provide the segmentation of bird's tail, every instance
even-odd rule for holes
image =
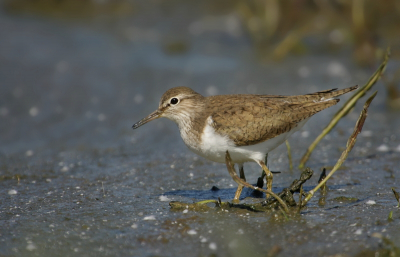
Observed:
[[[314,96],[318,96],[323,97],[326,99],[337,97],[339,96],[355,90],[358,88],[358,85],[347,88],[338,90],[337,89],[337,88],[318,92],[310,94],[307,95]]]

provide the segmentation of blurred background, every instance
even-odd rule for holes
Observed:
[[[252,256],[265,256],[275,245],[285,245],[284,253],[308,256],[317,248],[320,256],[339,253],[356,254],[365,249],[380,249],[383,243],[371,235],[376,232],[398,240],[400,236],[393,224],[399,224],[399,216],[390,226],[386,216],[393,205],[390,186],[398,185],[400,141],[400,0],[351,0],[299,0],[289,1],[267,0],[210,0],[194,1],[172,0],[0,0],[0,184],[0,192],[4,197],[0,202],[0,256],[41,256],[77,252],[87,254],[157,256],[168,243],[176,251],[169,256],[211,256],[214,252],[221,256],[234,256],[241,253],[229,244],[242,235],[253,235],[242,241],[258,247]],[[312,202],[304,220],[294,224],[271,224],[269,218],[259,214],[256,219],[242,220],[237,224],[238,215],[226,214],[216,220],[212,214],[185,214],[169,211],[168,200],[193,201],[220,197],[230,201],[236,188],[222,164],[214,164],[197,156],[185,147],[175,124],[167,120],[155,120],[133,132],[131,126],[157,108],[160,97],[168,88],[187,85],[203,95],[244,93],[291,95],[364,84],[380,64],[388,46],[392,53],[385,74],[373,89],[380,91],[370,107],[370,113],[361,136],[346,163],[350,168],[336,175],[332,182],[340,186],[330,196],[348,196],[375,200],[377,208],[352,205],[344,213],[337,202],[328,202],[326,210]],[[361,103],[320,144],[308,163],[314,170],[334,165],[357,119]],[[332,107],[309,121],[303,130],[290,139],[295,167],[308,146],[339,108]],[[274,176],[274,186],[287,186],[299,173],[289,173],[286,149],[283,145],[270,155],[270,168],[286,174]],[[258,165],[245,167],[248,181],[255,182],[259,174]],[[228,218],[232,237],[224,238],[224,220]],[[213,185],[225,190],[216,193],[209,190]],[[339,224],[332,222],[339,214],[343,222]],[[262,228],[266,225],[273,234]],[[158,198],[165,193],[168,198]],[[219,231],[215,235],[207,231]]]
[[[333,87],[343,87],[361,83],[354,78],[364,71],[371,74],[388,46],[392,48],[392,60],[398,60],[400,44],[400,2],[395,0],[379,1],[365,0],[343,1],[300,0],[288,2],[273,0],[231,1],[172,1],[84,0],[80,1],[66,0],[1,0],[1,13],[1,74],[0,116],[1,148],[5,152],[23,150],[27,145],[64,137],[79,138],[76,133],[84,133],[83,137],[86,141],[94,133],[125,133],[123,128],[116,132],[115,127],[121,120],[130,119],[130,124],[155,107],[154,102],[167,89],[174,86],[190,85],[205,95],[236,93],[298,94],[332,87],[319,85],[328,83],[324,78],[310,78],[310,74],[321,71],[309,69],[318,62],[325,66],[324,75],[342,77],[335,81]],[[384,83],[389,91],[389,106],[398,107],[398,87],[400,72],[396,65],[392,65]],[[99,121],[103,124],[86,134],[89,123]],[[289,81],[292,72],[303,81]],[[104,124],[111,124],[113,132],[108,130]],[[341,61],[334,61],[334,57],[345,58]],[[25,122],[24,118],[29,118],[29,127]],[[248,69],[258,74],[248,74]],[[275,89],[285,87],[285,91]],[[302,88],[301,83],[309,85]],[[333,61],[326,63],[330,57]]]
[[[154,102],[167,89],[174,86],[190,85],[205,95],[236,93],[298,94],[332,87],[319,85],[328,83],[324,78],[310,78],[310,74],[320,71],[309,68],[319,62],[325,66],[324,75],[342,77],[335,81],[333,87],[345,87],[362,82],[354,79],[361,72],[372,72],[380,61],[386,48],[391,47],[393,60],[398,60],[400,44],[400,2],[395,0],[380,2],[370,0],[336,1],[304,0],[285,2],[275,0],[229,1],[175,1],[39,0],[1,0],[1,73],[2,93],[0,97],[1,137],[1,149],[6,152],[23,150],[30,144],[40,144],[49,139],[68,137],[73,141],[82,133],[86,141],[93,133],[125,133],[123,128],[117,132],[114,127],[129,118],[131,123],[155,107]],[[393,107],[398,107],[398,86],[400,75],[398,67],[393,65],[384,83],[390,91],[389,104]],[[290,81],[287,77],[293,72],[304,81]],[[94,131],[87,131],[89,122],[100,122],[101,126],[95,125]],[[344,57],[343,61],[334,61],[334,57]],[[248,74],[247,69],[259,74]],[[29,127],[25,122],[24,117],[29,119]],[[276,90],[284,86],[287,90]],[[106,128],[111,125],[113,132]],[[330,57],[333,61],[326,63]]]

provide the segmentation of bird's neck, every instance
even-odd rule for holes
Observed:
[[[205,125],[206,115],[206,107],[203,99],[198,99],[195,101],[188,102],[186,103],[182,102],[178,115],[174,121],[176,122],[179,128],[181,136],[185,143],[187,145],[191,148],[197,146],[201,143],[201,135],[203,131]]]

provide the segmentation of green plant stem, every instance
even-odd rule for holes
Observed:
[[[349,153],[352,149],[355,144],[358,135],[361,131],[367,116],[368,107],[378,92],[376,91],[372,96],[368,98],[368,99],[364,105],[364,107],[356,124],[353,132],[349,138],[346,145],[346,149],[343,152],[341,156],[333,168],[325,178],[313,189],[308,192],[306,197],[302,203],[300,204],[303,206],[309,201],[317,190],[326,183],[326,182],[340,167],[346,159]]]
[[[292,159],[291,148],[289,143],[287,139],[286,141],[286,145],[288,154],[289,166],[291,172],[293,169],[293,164]]]
[[[320,141],[324,137],[334,128],[341,118],[348,114],[349,112],[354,106],[359,99],[364,96],[367,91],[371,89],[371,88],[378,80],[381,76],[385,69],[390,55],[390,49],[388,48],[385,55],[383,62],[375,72],[370,78],[368,82],[353,95],[343,106],[334,116],[331,121],[324,129],[321,133],[312,143],[308,148],[306,152],[303,156],[298,167],[302,169],[309,158],[312,152]]]

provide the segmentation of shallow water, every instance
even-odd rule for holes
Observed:
[[[194,14],[183,16],[186,26],[174,16],[167,16],[165,24],[159,21],[153,26],[141,15],[106,26],[98,23],[78,23],[2,13],[0,19],[0,74],[1,82],[0,115],[0,256],[93,256],[98,255],[125,256],[264,256],[279,248],[279,256],[323,256],[336,254],[361,255],[400,247],[400,213],[390,187],[400,190],[400,115],[386,107],[384,85],[380,82],[373,88],[380,92],[372,103],[364,129],[343,167],[329,180],[329,190],[324,207],[318,204],[319,191],[299,215],[286,220],[280,212],[262,213],[233,208],[225,210],[215,208],[207,212],[174,211],[169,208],[169,201],[191,202],[207,199],[232,200],[236,187],[223,164],[212,163],[190,152],[182,142],[176,125],[165,119],[156,120],[134,131],[130,126],[157,108],[162,93],[170,87],[186,85],[205,95],[239,93],[278,94],[298,94],[365,83],[375,69],[362,69],[354,64],[346,51],[339,54],[317,54],[288,58],[281,63],[261,62],[244,33],[233,34],[223,29],[196,34],[196,28],[208,28],[201,21],[200,14],[191,10]],[[361,102],[319,145],[307,163],[317,174],[304,185],[306,190],[316,185],[321,168],[333,166],[340,155],[362,107]],[[314,117],[290,139],[295,166],[306,149],[339,107],[335,106]],[[289,171],[285,147],[281,146],[269,155],[269,168],[283,172],[274,176],[274,191],[278,192],[299,176],[300,170]],[[163,49],[163,39],[169,39],[168,31],[188,45],[185,51],[173,54]],[[247,180],[254,184],[260,172],[256,164],[245,164]],[[244,190],[242,201],[248,203],[262,201],[250,190]],[[387,72],[398,66],[398,61],[391,60]],[[393,210],[393,221],[387,220]],[[236,19],[229,15],[220,19]],[[382,239],[387,237],[394,247]]]

